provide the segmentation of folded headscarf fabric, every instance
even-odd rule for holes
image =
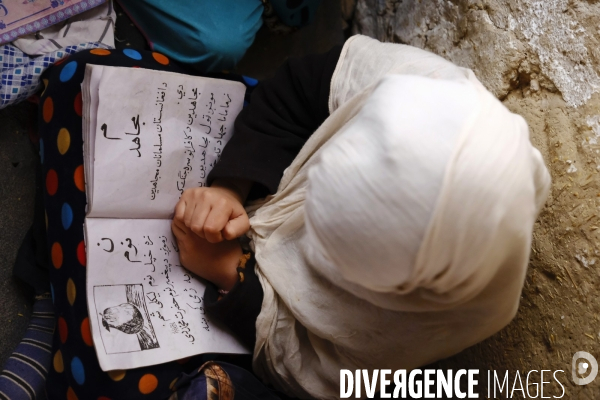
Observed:
[[[510,112],[479,83],[472,73],[425,51],[397,44],[386,44],[357,35],[346,42],[332,80],[330,98],[330,116],[314,134],[285,173],[276,194],[251,209],[251,238],[256,254],[258,274],[265,293],[262,309],[257,322],[257,340],[254,355],[255,372],[278,388],[299,397],[338,398],[340,369],[411,369],[457,353],[500,330],[515,316],[528,262],[533,225],[549,191],[550,178],[539,152],[531,145],[525,120]]]

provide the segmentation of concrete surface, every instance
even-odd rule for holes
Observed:
[[[37,156],[27,134],[35,108],[33,104],[23,103],[0,111],[0,365],[2,365],[25,332],[32,303],[31,299],[12,275],[12,270],[16,254],[20,244],[32,221],[35,187],[35,161]]]

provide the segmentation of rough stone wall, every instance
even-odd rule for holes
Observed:
[[[496,95],[512,111],[523,115],[529,123],[533,143],[542,153],[553,178],[551,194],[535,228],[530,266],[517,317],[509,326],[491,338],[450,359],[437,363],[439,368],[477,368],[510,372],[510,387],[514,382],[516,371],[544,370],[565,370],[557,375],[566,390],[565,399],[600,399],[600,374],[590,386],[575,386],[571,379],[571,358],[575,352],[583,350],[600,359],[600,92],[600,0],[358,0],[355,13],[354,30],[381,40],[409,44],[429,50],[473,71],[488,89]],[[544,396],[561,396],[560,386],[546,385]],[[522,398],[520,390],[512,398]]]

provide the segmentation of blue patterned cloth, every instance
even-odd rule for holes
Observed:
[[[8,44],[0,47],[0,109],[4,108],[9,105],[22,101],[34,94],[41,87],[40,76],[44,71],[58,60],[69,55],[83,50],[101,47],[106,49],[105,45],[98,43],[84,43],[79,45],[69,46],[51,53],[40,56],[33,57],[26,54],[17,48]]]

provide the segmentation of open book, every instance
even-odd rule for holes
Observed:
[[[205,315],[203,305],[204,283],[180,266],[177,245],[170,228],[174,208],[184,189],[205,186],[208,173],[218,160],[221,151],[232,134],[234,120],[242,107],[245,88],[241,83],[151,70],[88,65],[82,85],[83,114],[84,165],[88,205],[84,229],[86,240],[87,266],[87,297],[91,332],[102,370],[126,369],[161,363],[205,352],[240,353],[248,352],[233,336]]]

